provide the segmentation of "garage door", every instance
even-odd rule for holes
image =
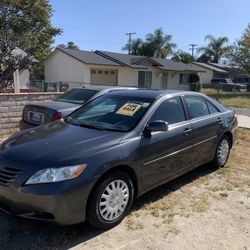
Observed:
[[[91,83],[96,84],[102,84],[113,85],[117,85],[117,70],[113,70],[99,69],[91,69]]]

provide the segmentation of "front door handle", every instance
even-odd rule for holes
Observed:
[[[183,133],[185,135],[189,135],[192,131],[192,129],[190,128],[186,128]]]
[[[217,118],[219,124],[222,124],[222,118],[220,117]]]

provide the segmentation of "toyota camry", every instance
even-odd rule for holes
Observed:
[[[210,163],[217,167],[222,167],[226,164],[234,141],[237,128],[237,118],[233,111],[226,108],[207,96],[193,92],[162,90],[136,90],[132,91],[113,92],[93,100],[61,120],[20,132],[12,136],[0,145],[0,208],[5,212],[32,219],[51,221],[66,225],[87,221],[97,228],[107,229],[119,224],[129,211],[135,198],[152,189],[177,177],[205,163]]]

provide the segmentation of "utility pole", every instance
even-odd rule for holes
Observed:
[[[194,55],[194,50],[196,46],[199,46],[195,44],[190,44],[191,48],[190,49],[192,52],[192,58]]]
[[[131,43],[132,41],[131,36],[137,33],[134,32],[130,32],[125,34],[129,36],[128,50],[128,53],[130,56],[131,52]]]

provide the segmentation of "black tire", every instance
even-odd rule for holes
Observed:
[[[87,220],[90,224],[96,228],[100,229],[104,229],[106,230],[111,228],[119,224],[124,218],[128,213],[132,205],[134,198],[134,186],[130,176],[124,172],[115,172],[104,176],[99,182],[92,192],[91,193],[89,199],[87,211]],[[111,183],[115,181],[119,181],[120,180],[126,183],[127,187],[128,187],[129,199],[125,208],[121,215],[113,220],[105,220],[101,214],[100,212],[99,203],[101,201],[101,197],[104,191]]]
[[[217,146],[213,161],[214,162],[212,162],[215,167],[220,168],[225,166],[228,160],[230,154],[231,146],[231,142],[228,136],[227,135],[223,135]],[[220,157],[220,151],[223,143],[227,143],[228,145],[228,151],[226,156],[225,159],[222,160]]]

